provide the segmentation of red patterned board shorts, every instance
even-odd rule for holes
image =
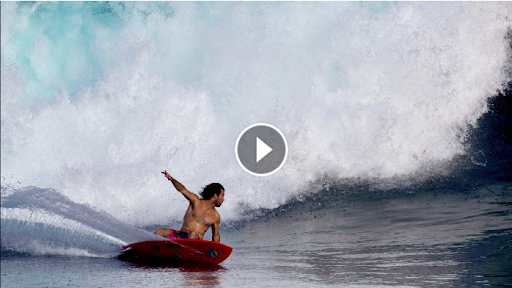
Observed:
[[[177,238],[180,239],[200,239],[199,235],[195,235],[197,236],[195,238],[191,238],[189,232],[181,231],[169,228],[168,230],[170,231],[168,239],[175,239]]]

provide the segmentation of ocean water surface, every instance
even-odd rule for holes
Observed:
[[[155,286],[186,287],[504,287],[512,285],[512,26],[510,3],[365,3],[82,2],[1,2],[1,287],[138,287]],[[162,227],[179,228],[188,203],[160,173],[164,168],[194,193],[210,182],[220,182],[226,189],[225,202],[219,209],[221,242],[233,247],[233,254],[219,266],[149,261],[124,261],[117,258],[123,244],[159,238],[151,233]],[[234,147],[239,133],[247,126],[264,121],[281,129],[289,145],[288,159],[282,169],[269,177],[256,177],[245,172],[236,161]]]

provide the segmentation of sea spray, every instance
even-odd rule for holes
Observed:
[[[147,240],[162,239],[142,229],[132,226],[116,219],[104,212],[95,211],[86,205],[74,203],[61,194],[50,189],[40,189],[32,187],[28,187],[22,190],[14,191],[2,197],[1,218],[1,242],[2,252],[7,251],[11,252],[28,253],[34,255],[54,255],[73,256],[106,257],[117,255],[121,250],[122,246],[135,242]]]
[[[2,3],[2,77],[1,146],[2,185],[50,187],[77,203],[84,203],[137,226],[153,225],[181,218],[188,203],[159,172],[166,169],[190,190],[196,192],[210,182],[221,182],[226,188],[226,202],[219,210],[224,220],[235,219],[244,209],[275,208],[294,195],[311,192],[307,185],[327,176],[336,179],[389,179],[419,175],[466,153],[467,131],[487,110],[487,99],[495,94],[510,77],[505,72],[509,46],[505,36],[512,23],[506,12],[512,9],[508,3],[105,3]],[[282,130],[289,145],[289,157],[284,167],[272,177],[256,178],[244,172],[238,165],[234,155],[235,138],[247,125],[266,121]]]

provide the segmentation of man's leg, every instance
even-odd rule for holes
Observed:
[[[160,229],[155,232],[154,234],[160,236],[164,237],[165,238],[169,238],[169,234],[170,234],[172,230],[168,228],[163,228],[165,229]]]

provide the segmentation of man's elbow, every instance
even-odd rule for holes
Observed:
[[[216,234],[218,235],[214,235],[212,238],[213,241],[216,242],[220,242],[220,235]]]

